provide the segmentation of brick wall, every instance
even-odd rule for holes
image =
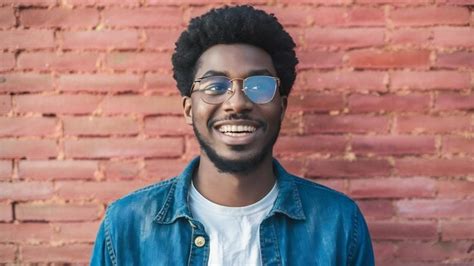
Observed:
[[[305,0],[253,0],[254,4],[277,15],[298,43],[299,73],[290,102],[289,110],[276,149],[277,155],[291,171],[346,193],[357,200],[368,221],[374,242],[378,265],[465,265],[474,263],[474,2],[470,0]],[[87,262],[98,225],[109,202],[137,188],[175,175],[199,151],[191,130],[182,117],[180,100],[171,73],[170,58],[175,39],[191,17],[205,12],[210,6],[230,1],[164,0],[0,0],[0,262],[14,263],[55,262]]]

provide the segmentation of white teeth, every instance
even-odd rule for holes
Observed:
[[[234,134],[238,134],[234,136],[237,136],[249,133],[256,131],[256,129],[254,126],[246,125],[223,125],[219,127],[218,130],[223,133],[229,133],[228,135]]]

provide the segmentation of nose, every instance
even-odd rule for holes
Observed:
[[[253,107],[253,103],[248,98],[245,94],[243,90],[243,80],[239,79],[234,79],[232,82],[232,95],[223,103],[224,109],[225,111],[229,112],[242,113],[251,111]]]

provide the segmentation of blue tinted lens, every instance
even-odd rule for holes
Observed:
[[[212,95],[216,95],[225,94],[230,87],[231,87],[230,80],[224,77],[218,77],[214,76],[214,77],[205,78],[200,81],[200,85],[201,89],[205,94]]]
[[[258,104],[262,104],[270,102],[273,98],[275,94],[277,86],[277,82],[275,78],[270,76],[252,76],[244,79],[244,91],[247,97],[253,102]]]

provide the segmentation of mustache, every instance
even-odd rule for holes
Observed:
[[[215,123],[222,121],[239,120],[246,120],[255,122],[261,127],[266,127],[266,123],[262,120],[253,118],[246,114],[232,113],[234,114],[230,114],[222,118],[217,118],[209,120],[208,125],[208,127],[212,127]]]

